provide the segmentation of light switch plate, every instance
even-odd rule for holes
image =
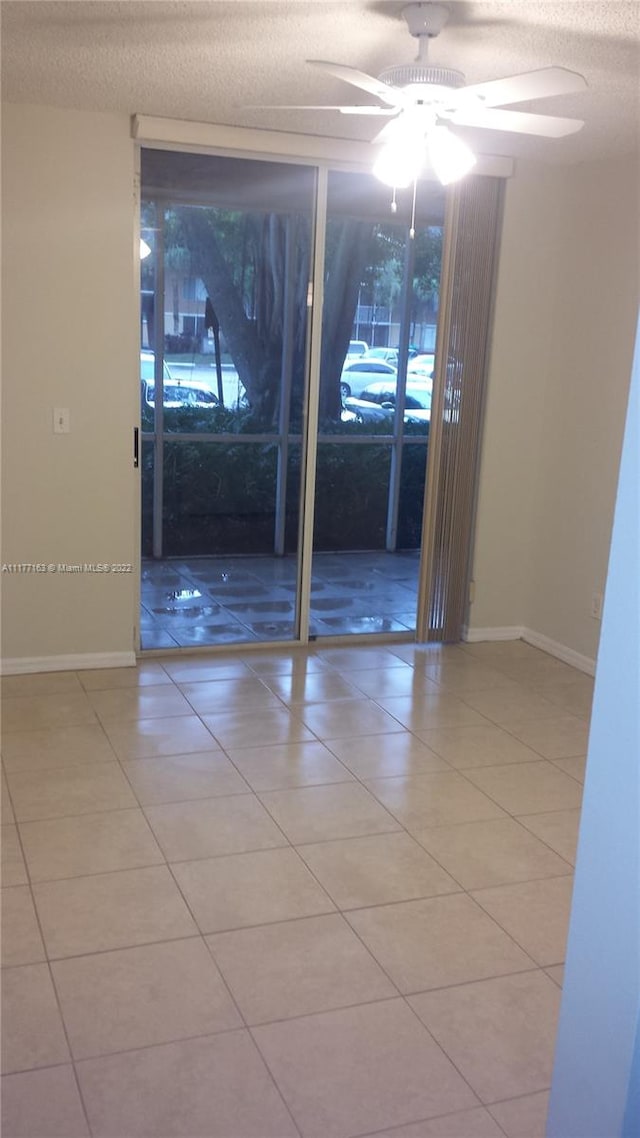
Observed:
[[[53,432],[62,434],[70,432],[70,412],[68,408],[53,408]]]

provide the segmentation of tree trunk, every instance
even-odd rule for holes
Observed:
[[[348,349],[357,305],[359,288],[372,231],[372,223],[348,218],[332,224],[338,228],[337,242],[326,277],[323,316],[323,344],[320,383],[320,419],[339,419],[341,407],[340,374]]]

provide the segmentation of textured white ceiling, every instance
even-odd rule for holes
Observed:
[[[142,114],[359,139],[372,138],[380,122],[333,113],[248,109],[250,104],[367,102],[355,89],[304,64],[307,58],[318,58],[344,63],[376,75],[385,67],[414,59],[417,46],[400,15],[405,0],[124,0],[64,0],[2,0],[3,97],[11,101]],[[640,129],[640,2],[598,2],[578,0],[489,0],[480,3],[450,0],[451,21],[430,49],[431,62],[463,71],[471,83],[556,64],[581,72],[590,86],[586,93],[519,105],[518,109],[583,118],[587,122],[583,132],[561,141],[540,140],[491,131],[464,131],[479,152],[531,157],[554,162],[571,162],[638,151]]]

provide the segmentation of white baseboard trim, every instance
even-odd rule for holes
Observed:
[[[524,630],[521,626],[505,626],[503,627],[481,628],[464,628],[462,637],[465,642],[473,643],[487,641],[508,641],[522,639]]]
[[[14,675],[44,672],[71,671],[135,666],[137,662],[135,651],[115,653],[94,653],[52,656],[34,657],[6,658],[0,662],[0,675]]]
[[[526,627],[516,626],[487,628],[463,628],[463,641],[470,643],[489,641],[505,641],[521,639],[530,645],[538,648],[583,672],[591,676],[595,675],[596,661],[544,635]]]
[[[522,628],[522,639],[533,646],[538,648],[585,673],[594,676],[596,669],[596,660],[580,653],[542,634],[530,629]]]

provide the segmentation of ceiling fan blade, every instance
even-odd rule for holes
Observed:
[[[401,108],[389,106],[385,107],[363,106],[342,106],[337,109],[343,114],[353,114],[375,116],[394,116],[400,112]]]
[[[506,110],[480,107],[476,109],[467,108],[461,109],[448,116],[448,121],[458,125],[528,134],[551,138],[561,138],[579,131],[585,123],[581,120]]]
[[[583,76],[578,73],[559,67],[550,67],[513,76],[468,86],[460,91],[460,106],[468,93],[480,99],[485,106],[494,107],[530,100],[583,91],[588,86]]]
[[[396,114],[399,108],[362,105],[305,105],[283,104],[279,105],[265,104],[245,105],[243,109],[258,110],[303,110],[326,111],[337,111],[343,114],[382,116],[387,116]]]
[[[390,106],[397,106],[403,103],[402,93],[398,90],[363,72],[345,65],[318,60],[307,60],[308,63],[332,75],[361,89],[378,98],[384,103]]]

